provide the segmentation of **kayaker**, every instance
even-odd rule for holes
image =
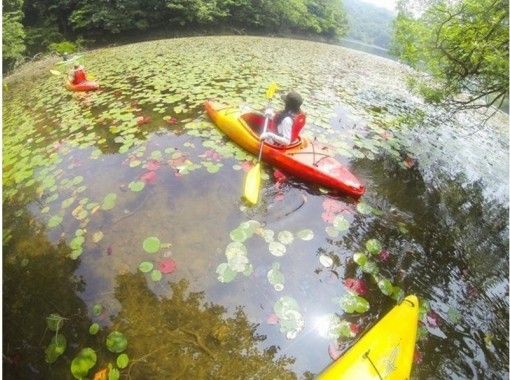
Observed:
[[[274,130],[263,133],[260,135],[261,140],[266,140],[271,143],[286,146],[290,145],[298,141],[300,133],[305,123],[305,117],[300,108],[303,102],[301,95],[295,91],[291,91],[282,98],[285,105],[284,110],[278,113],[274,116],[272,125],[277,127]]]
[[[69,81],[73,84],[76,85],[87,80],[85,71],[83,66],[79,64],[75,64],[73,69],[70,70],[68,77]]]

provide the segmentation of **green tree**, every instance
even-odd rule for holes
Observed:
[[[17,62],[18,60],[22,59],[26,49],[25,42],[25,32],[22,24],[23,12],[22,13],[23,0],[9,0],[3,2],[2,25],[3,29],[2,40],[3,44],[2,49],[4,67],[8,68]]]
[[[500,106],[508,96],[508,45],[509,41],[508,28],[508,0],[463,0],[459,1],[433,0],[400,0],[398,6],[398,15],[394,25],[394,39],[393,52],[413,67],[431,74],[436,81],[432,85],[422,80],[414,82],[426,100],[443,103],[459,109],[488,107],[492,105]]]

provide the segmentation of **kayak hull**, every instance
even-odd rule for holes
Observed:
[[[99,86],[97,82],[93,81],[86,80],[77,84],[73,84],[69,81],[66,82],[66,88],[72,91],[93,91],[99,89]]]
[[[405,298],[400,304],[396,306],[369,330],[344,354],[327,368],[318,376],[318,380],[350,380],[354,379],[373,380],[405,380],[410,378],[416,340],[419,311],[419,304],[416,296],[412,295]]]
[[[330,147],[302,137],[299,142],[287,148],[281,148],[265,142],[262,149],[262,160],[278,168],[286,173],[309,183],[313,183],[355,197],[359,197],[365,193],[365,186],[343,165],[334,158],[334,152]],[[252,154],[257,155],[260,149],[260,143],[259,135],[262,131],[264,117],[258,113],[252,113],[240,114],[239,110],[208,100],[205,104],[205,108],[209,116],[217,127],[238,145]]]

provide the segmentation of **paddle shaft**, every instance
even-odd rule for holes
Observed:
[[[262,134],[264,134],[266,132],[269,122],[269,118],[267,114],[266,115],[264,122],[264,125]],[[258,161],[259,163],[261,159],[264,142],[264,140],[261,140],[261,143],[258,157]]]

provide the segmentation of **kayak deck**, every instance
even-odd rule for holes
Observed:
[[[328,380],[332,379],[345,380],[361,379],[366,380],[405,380],[410,378],[417,332],[419,309],[419,304],[416,296],[412,295],[406,298],[391,310],[364,335],[343,355],[329,366],[319,375],[318,380]]]

